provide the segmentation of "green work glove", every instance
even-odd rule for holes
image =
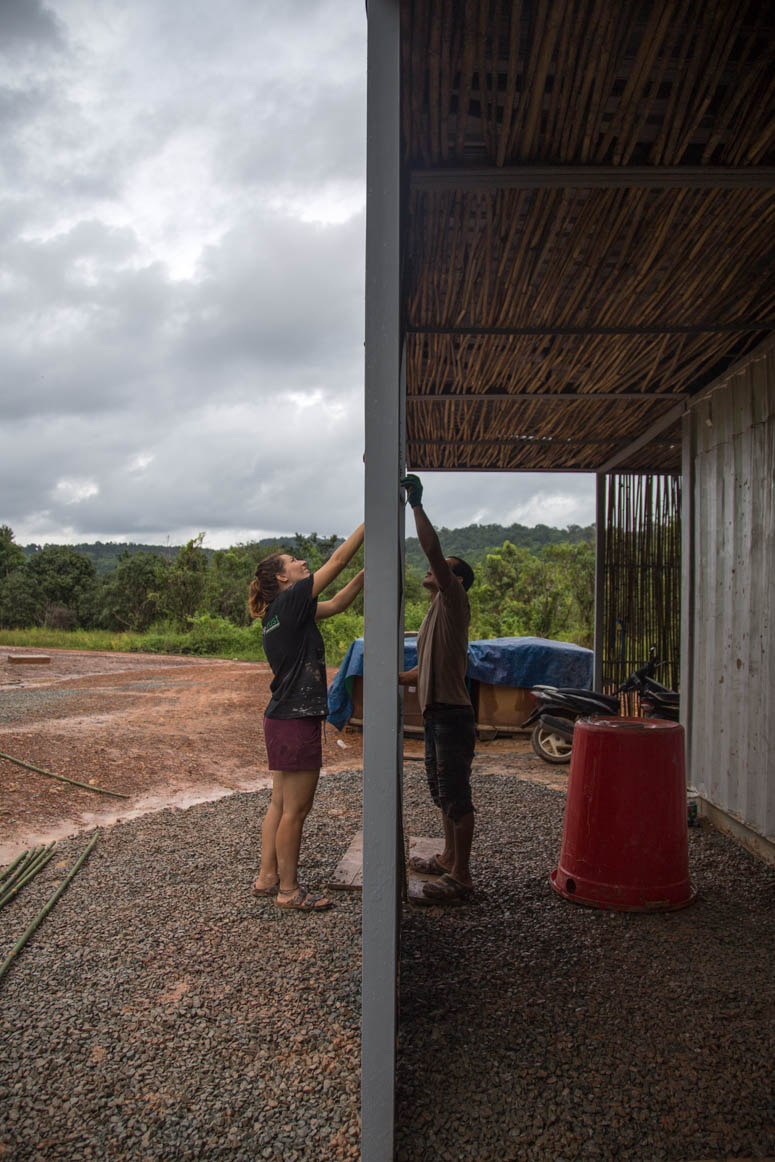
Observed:
[[[409,474],[401,478],[400,484],[406,490],[408,502],[412,508],[420,506],[422,502],[423,487],[419,477],[413,474]]]

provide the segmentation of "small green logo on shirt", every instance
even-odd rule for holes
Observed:
[[[263,628],[263,635],[267,634],[280,626],[280,622],[279,617],[275,615]]]

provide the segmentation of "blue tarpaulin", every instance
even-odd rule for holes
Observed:
[[[469,642],[467,678],[495,685],[528,688],[541,684],[591,688],[593,673],[593,654],[591,650],[569,643],[534,637],[505,637]],[[354,678],[363,674],[363,638],[357,638],[352,643],[328,691],[329,710],[328,721],[341,730],[352,714],[352,695]],[[404,669],[411,669],[417,661],[416,637],[404,638]]]

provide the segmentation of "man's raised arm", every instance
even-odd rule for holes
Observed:
[[[422,506],[423,486],[418,476],[410,474],[401,479],[400,483],[407,493],[406,499],[413,511],[419,543],[425,554],[440,590],[446,590],[452,580],[452,571],[442,551],[438,536]]]

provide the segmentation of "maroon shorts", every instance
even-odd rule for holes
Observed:
[[[321,717],[290,719],[264,718],[263,723],[269,770],[275,771],[286,771],[290,772],[312,770],[319,770],[322,765]]]

